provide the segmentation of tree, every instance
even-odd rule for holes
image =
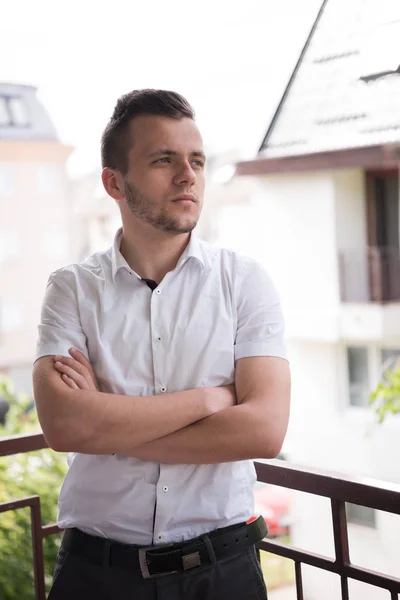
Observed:
[[[6,502],[37,494],[41,500],[41,509],[43,525],[56,522],[59,490],[67,469],[66,456],[48,449],[44,450],[0,458],[0,481],[6,483],[0,486],[0,502]],[[5,600],[35,600],[33,580],[33,563],[31,537],[31,522],[29,509],[0,513],[0,599]],[[0,375],[0,394],[11,404],[4,426],[0,426],[0,436],[37,432],[40,428],[36,413],[32,405],[32,397],[15,394],[11,379]],[[60,542],[60,536],[49,536],[44,543],[44,556],[47,591],[50,586],[57,553]]]
[[[378,417],[378,422],[382,423],[389,414],[395,414],[400,413],[400,358],[396,357],[395,359],[385,365],[384,368],[381,380],[374,391],[370,394],[370,403]]]

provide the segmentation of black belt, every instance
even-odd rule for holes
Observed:
[[[267,535],[267,527],[263,518],[259,518],[249,524],[243,523],[236,526],[216,530],[186,542],[146,547],[135,547],[86,534],[78,529],[68,529],[64,531],[63,546],[68,552],[78,555],[92,563],[140,570],[144,578],[148,579],[159,576],[181,572],[206,564],[210,564],[228,556],[242,551],[261,541]]]

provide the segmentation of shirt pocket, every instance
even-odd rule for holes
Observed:
[[[214,298],[207,294],[185,311],[175,325],[174,334],[175,338],[174,349],[175,364],[181,368],[183,364],[196,385],[211,386],[227,385],[234,381],[234,344],[236,328],[235,318],[230,308],[219,298]]]

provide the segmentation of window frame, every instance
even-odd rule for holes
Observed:
[[[0,127],[6,127],[20,129],[26,129],[31,127],[32,121],[30,112],[27,104],[22,96],[13,94],[12,95],[6,94],[0,94],[0,100],[4,102],[5,109],[8,116],[8,121],[3,123],[0,122]],[[15,118],[15,114],[12,105],[14,101],[20,102],[22,109],[25,114],[26,118],[26,122],[20,124]]]
[[[353,342],[349,340],[343,344],[343,368],[345,387],[346,409],[357,412],[370,412],[370,408],[368,404],[360,406],[350,403],[350,384],[349,373],[348,350],[350,348],[363,348],[367,350],[368,387],[371,391],[375,388],[375,382],[374,374],[376,371],[376,361],[373,350],[374,349],[372,344],[357,342]]]
[[[377,340],[375,343],[349,340],[345,340],[341,345],[340,360],[341,383],[340,390],[341,397],[340,404],[341,408],[351,419],[355,418],[357,423],[359,418],[364,422],[372,424],[376,423],[376,416],[373,410],[369,405],[363,406],[358,406],[350,404],[350,385],[348,374],[347,347],[363,347],[368,349],[368,361],[369,387],[372,392],[381,380],[382,372],[381,351],[386,349],[400,349],[398,343],[385,343],[384,340]],[[389,427],[393,425],[397,429],[400,423],[400,414],[394,415],[385,425]]]
[[[8,108],[11,119],[11,126],[17,128],[23,129],[29,127],[31,124],[31,120],[27,104],[26,103],[21,96],[8,96]],[[17,103],[17,106],[21,109],[24,120],[23,122],[19,122],[18,116],[14,105],[12,104]]]
[[[3,169],[4,176],[4,186],[2,187],[1,181],[3,181],[1,174],[0,175],[0,198],[4,197],[8,197],[14,195],[16,191],[17,175],[16,168],[16,164],[12,162],[8,161],[0,161],[0,173]]]
[[[11,118],[10,114],[8,101],[6,96],[2,95],[0,95],[0,103],[3,110],[4,107],[4,111],[7,118],[7,120],[1,121],[0,119],[0,127],[6,127],[10,126],[11,122]]]

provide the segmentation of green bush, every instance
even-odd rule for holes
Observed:
[[[374,391],[370,394],[370,402],[378,418],[378,422],[382,423],[386,417],[390,414],[394,415],[400,413],[400,367],[398,359],[392,368],[385,369],[381,380]]]
[[[53,524],[56,520],[59,489],[67,469],[66,455],[56,453],[49,449],[0,458],[0,503],[23,498],[32,495],[40,495],[42,520],[42,524]],[[0,513],[0,600],[34,600],[35,596],[33,580],[33,563],[30,508]],[[0,375],[0,394],[10,402],[10,409],[7,415],[5,426],[0,426],[0,437],[24,433],[33,433],[41,430],[35,410],[31,409],[32,401],[30,397],[15,394],[11,380]],[[57,553],[60,542],[60,535],[53,535],[44,540],[44,556],[47,591],[50,586]]]

